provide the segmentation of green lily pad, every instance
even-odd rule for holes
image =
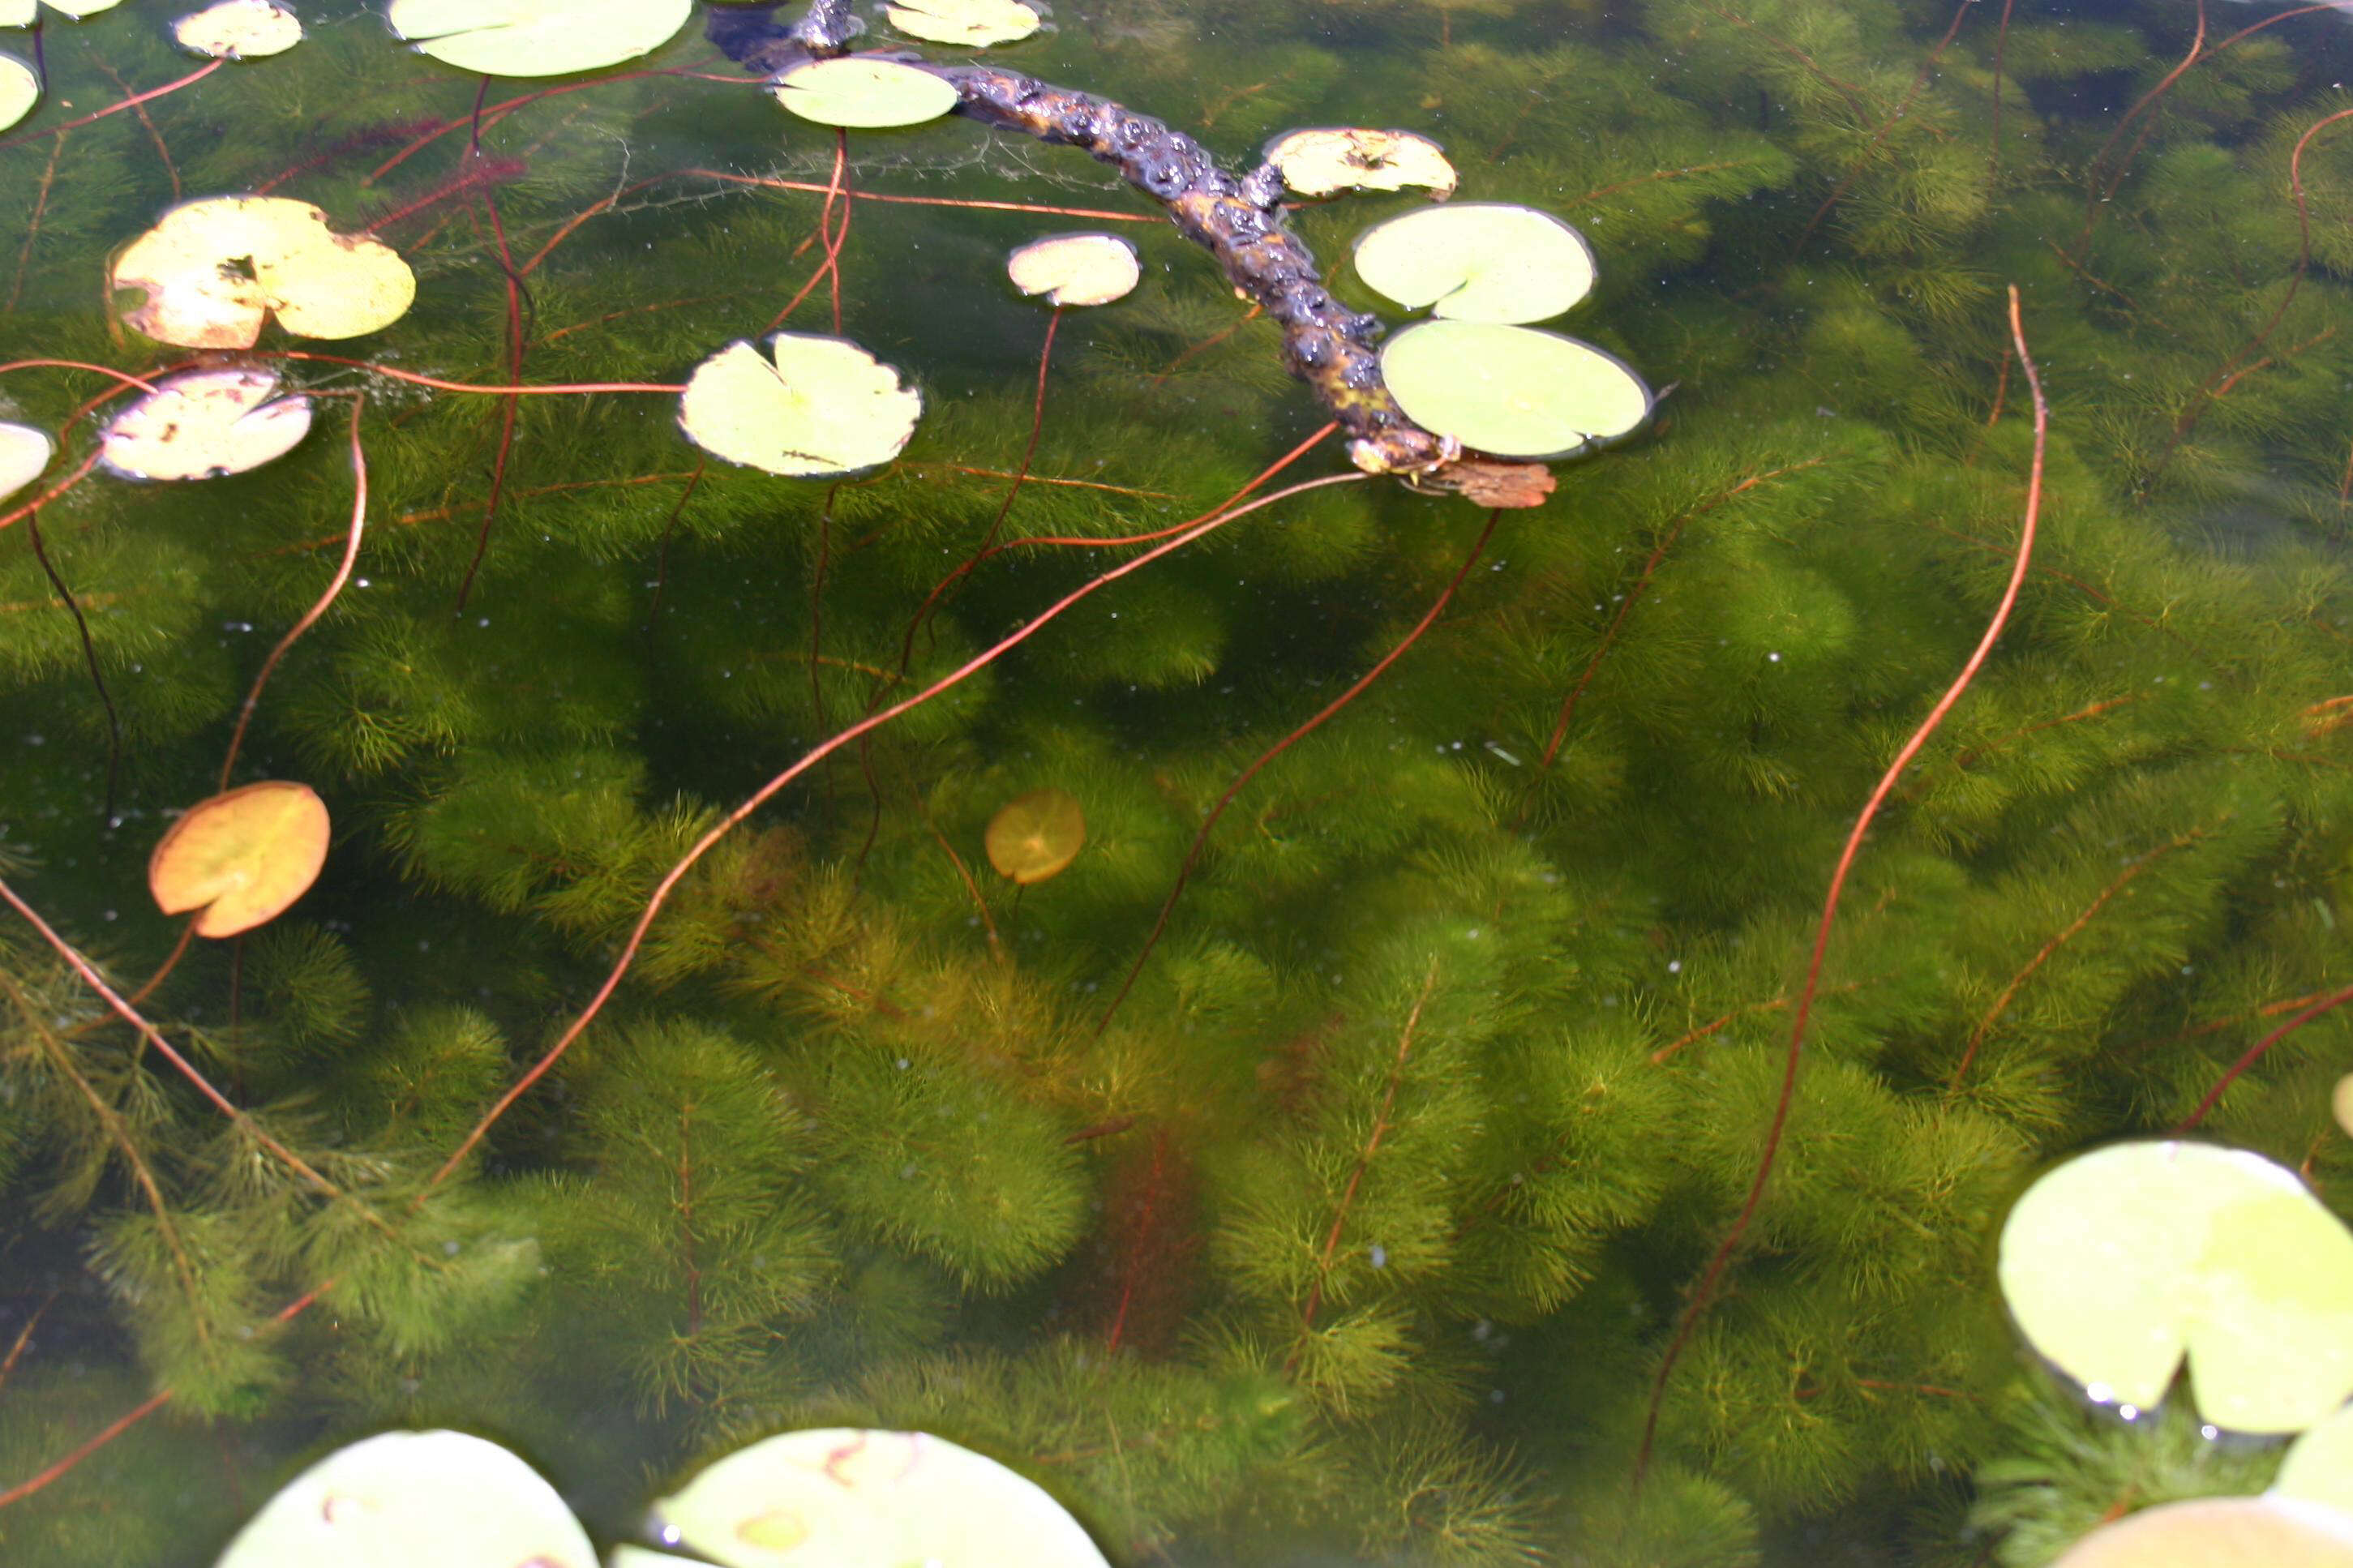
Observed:
[[[46,431],[16,423],[0,423],[0,501],[29,485],[44,472],[55,453],[55,443]]]
[[[421,52],[464,70],[499,76],[533,77],[596,70],[644,55],[674,37],[690,16],[692,0],[393,0],[385,16],[396,36],[415,42]]]
[[[1500,323],[1528,323],[1546,320],[1567,310],[1590,292],[1596,274],[1593,254],[1581,235],[1560,219],[1528,207],[1505,204],[1454,203],[1407,214],[1376,226],[1357,237],[1354,252],[1355,269],[1366,285],[1409,310],[1429,306],[1438,318]]]
[[[2271,1488],[2272,1495],[2290,1497],[2337,1509],[2353,1518],[2353,1407],[2348,1405],[2301,1435],[2289,1447]]]
[[[12,126],[23,119],[38,102],[42,95],[40,78],[32,66],[16,56],[0,53],[0,131]]]
[[[37,16],[39,0],[0,0],[0,26],[29,26]],[[113,8],[121,0],[47,0],[50,8],[66,16],[78,20],[89,16]]]
[[[2200,1415],[2214,1425],[2244,1433],[2299,1432],[2322,1421],[2353,1394],[2353,1237],[2293,1173],[2254,1153],[2193,1142],[2167,1141],[2119,1143],[2071,1160],[2040,1178],[2012,1209],[2000,1236],[1999,1274],[2006,1301],[2029,1343],[2099,1402],[2146,1408],[2162,1396],[2186,1356]]]
[[[1396,334],[1383,347],[1380,358],[1384,379],[1406,414],[1427,430],[1454,437],[1472,450],[1498,457],[1539,459],[1571,457],[1629,435],[1646,422],[1654,400],[1641,378],[1615,357],[1573,338],[1517,326],[1451,321],[1419,323]]]
[[[528,1563],[542,1568],[596,1568],[595,1549],[557,1493],[522,1460],[494,1444],[459,1432],[388,1432],[343,1447],[305,1470],[274,1496],[234,1540],[216,1568],[511,1568]]]
[[[896,29],[912,37],[943,44],[981,47],[1017,41],[1036,33],[1043,24],[1038,12],[1019,0],[907,0],[886,5],[886,17]]]
[[[867,129],[913,125],[946,115],[958,102],[958,90],[943,78],[914,67],[866,56],[852,56],[800,65],[776,79],[772,93],[786,109],[803,119],[835,127]]]
[[[878,466],[896,457],[911,437],[923,408],[920,394],[902,384],[896,371],[855,344],[838,338],[786,332],[774,336],[769,355],[740,340],[696,366],[681,397],[678,421],[695,444],[727,460],[792,477],[832,477]]]
[[[1025,295],[1047,294],[1049,302],[1058,307],[1099,305],[1114,301],[1133,290],[1140,280],[1140,264],[1134,247],[1116,237],[1095,232],[1048,237],[1018,247],[1008,258],[1008,277]]]
[[[951,1568],[1106,1568],[1105,1560],[1083,1530],[1039,1487],[992,1460],[926,1433],[839,1428],[791,1432],[757,1442],[712,1464],[655,1509],[661,1540],[729,1568],[835,1568],[839,1565],[937,1563]]]

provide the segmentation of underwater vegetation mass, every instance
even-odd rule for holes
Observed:
[[[0,1559],[16,1564],[210,1564],[312,1462],[425,1451],[387,1432],[471,1433],[430,1462],[554,1482],[527,1528],[652,1559],[644,1514],[754,1454],[932,1433],[943,1471],[1120,1564],[1353,1562],[1466,1568],[2142,1563],[2118,1531],[2280,1529],[2347,1489],[2342,1303],[2279,1304],[2353,1266],[2353,29],[2338,8],[2179,0],[1123,0],[795,6],[640,0],[1,4],[0,594]],[[2083,1305],[2106,1289],[2164,1353],[2111,1365]],[[2135,1239],[2130,1271],[2058,1272],[2111,1233]],[[2278,1318],[2223,1321],[2214,1301],[2243,1290]],[[2271,1235],[2320,1262],[2282,1279]]]

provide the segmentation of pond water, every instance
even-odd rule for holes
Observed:
[[[42,101],[0,142],[0,417],[53,434],[58,458],[1,511],[0,1015],[0,1557],[31,1564],[203,1564],[300,1465],[372,1431],[454,1426],[529,1458],[607,1545],[692,1468],[770,1431],[836,1425],[935,1431],[1039,1480],[1120,1563],[2042,1564],[2098,1519],[2175,1495],[2261,1489],[2277,1445],[2200,1436],[2185,1393],[2136,1424],[2094,1408],[2021,1348],[1993,1281],[1995,1228],[2034,1173],[2087,1144],[2182,1126],[2271,1155],[2353,1210],[2353,1140],[2334,1121],[2353,889],[2353,16],[2198,0],[1071,0],[990,61],[1165,119],[1240,174],[1286,129],[1396,127],[1442,144],[1470,200],[1526,204],[1582,231],[1599,281],[1561,321],[1664,394],[1637,437],[1571,463],[1543,506],[1498,510],[1357,472],[1271,321],[1113,168],[969,117],[841,134],[789,115],[719,46],[793,17],[713,5],[647,55],[599,72],[487,79],[399,46],[375,5],[297,0],[309,37],[283,56],[210,66],[171,44],[174,4],[136,1],[0,37],[44,74]],[[343,342],[265,330],[249,363],[314,395],[308,437],[235,478],[141,483],[84,464],[144,379],[203,357],[142,336],[109,261],[182,200],[257,193],[303,200],[406,259],[414,306]],[[677,388],[710,355],[782,327],[860,344],[923,397],[903,453],[844,479],[780,477],[706,456],[680,431]],[[147,863],[188,807],[261,780],[308,786],[330,823],[317,881],[277,918],[216,938],[158,910]],[[1117,233],[1143,263],[1127,298],[1056,311],[1006,281],[1010,248],[1076,228]],[[1293,204],[1342,303],[1405,322],[1346,267],[1352,239],[1426,192]],[[1851,844],[1865,805],[1999,618],[2000,637]],[[1074,805],[1084,841],[1060,870],[1008,857],[1017,801],[1057,855]],[[242,240],[210,260],[216,290],[269,281]],[[215,855],[303,858],[285,828]],[[908,47],[878,13],[857,47]]]

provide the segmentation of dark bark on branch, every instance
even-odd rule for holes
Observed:
[[[1377,344],[1381,329],[1375,317],[1347,310],[1324,288],[1314,257],[1287,226],[1278,172],[1264,165],[1242,179],[1228,174],[1192,137],[1115,103],[986,64],[943,66],[895,50],[889,57],[933,72],[958,89],[960,115],[1054,143],[1074,146],[1113,167],[1164,207],[1179,232],[1213,253],[1233,286],[1282,329],[1285,366],[1309,384],[1347,435],[1351,459],[1367,472],[1398,474],[1416,488],[1461,493],[1482,505],[1537,506],[1554,487],[1543,465],[1481,458],[1413,423],[1398,405],[1380,375]],[[839,55],[860,28],[845,0],[819,0],[790,28],[777,26],[770,5],[714,8],[706,26],[711,41],[746,68],[774,76],[812,58]]]

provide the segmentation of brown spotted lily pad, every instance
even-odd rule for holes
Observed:
[[[1262,156],[1282,174],[1286,187],[1295,195],[1314,199],[1348,191],[1393,191],[1409,187],[1429,187],[1440,198],[1453,192],[1459,176],[1436,142],[1413,132],[1360,128],[1315,128],[1287,132],[1267,144]]]
[[[113,267],[113,287],[145,291],[146,300],[123,315],[127,324],[160,342],[196,349],[251,348],[272,315],[289,333],[336,340],[375,331],[398,319],[415,299],[415,276],[395,250],[372,237],[332,233],[324,212],[309,203],[270,196],[227,196],[194,201],[174,208],[121,253]]]
[[[1092,306],[1113,302],[1133,290],[1141,277],[1136,250],[1125,240],[1103,233],[1078,233],[1050,237],[1025,244],[1009,254],[1007,268],[1013,282],[1025,295],[1044,294],[1054,306]]]
[[[149,887],[161,910],[167,915],[199,910],[193,926],[197,935],[216,938],[235,935],[274,919],[307,891],[322,868],[329,843],[330,821],[326,806],[307,785],[289,781],[261,781],[213,796],[188,809],[156,845],[149,865]]]
[[[303,31],[296,14],[271,0],[221,0],[216,4],[177,19],[172,26],[175,40],[184,47],[203,55],[231,59],[258,58],[282,53],[302,40]]]
[[[985,832],[985,848],[991,866],[999,873],[1022,887],[1058,876],[1074,858],[1086,843],[1086,823],[1078,799],[1062,790],[1050,787],[1024,794],[1006,805],[992,817]]]
[[[101,436],[101,462],[108,470],[126,478],[167,480],[203,479],[248,471],[283,455],[306,436],[312,417],[311,401],[304,395],[276,396],[280,382],[273,372],[251,366],[184,372],[158,382],[156,391],[135,401],[110,424]]]
[[[995,1461],[928,1433],[828,1427],[786,1433],[754,1443],[710,1465],[654,1510],[662,1539],[726,1568],[823,1568],[827,1565],[939,1564],[968,1568],[1105,1568],[1105,1559],[1081,1526],[1043,1489]],[[648,1555],[626,1560],[631,1564],[677,1561]]]

